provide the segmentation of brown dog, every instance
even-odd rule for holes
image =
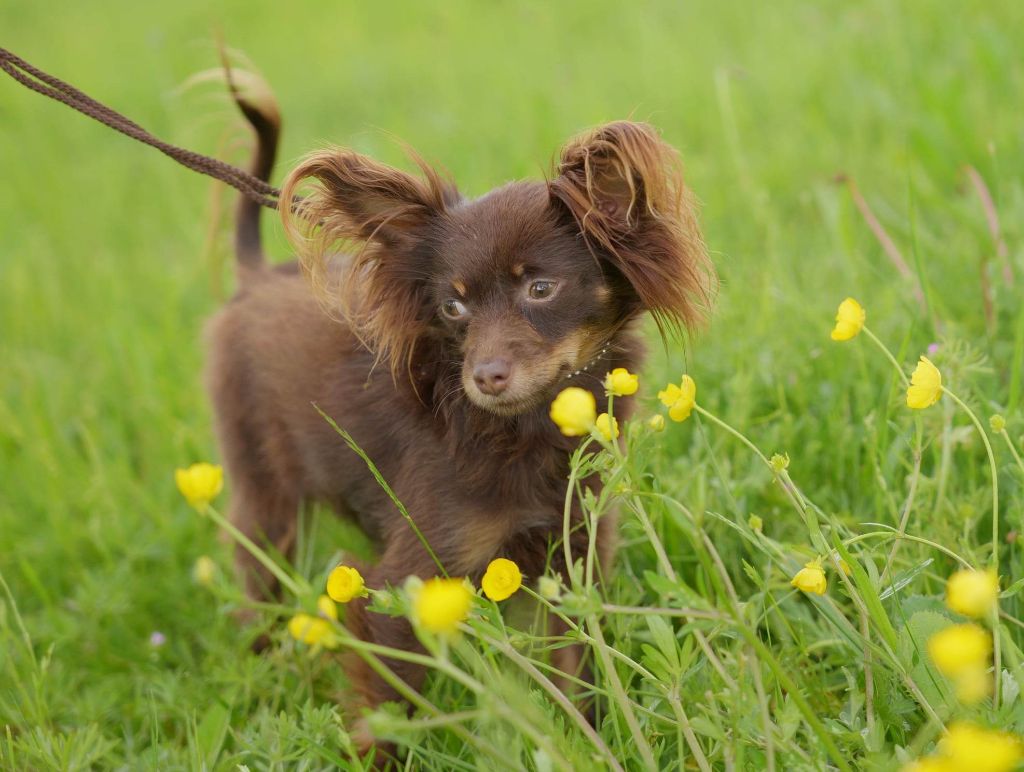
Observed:
[[[529,580],[549,570],[563,573],[561,535],[569,456],[579,440],[563,436],[547,415],[552,398],[569,384],[587,388],[604,404],[603,377],[614,367],[638,368],[643,352],[634,324],[646,310],[666,327],[696,323],[712,276],[676,153],[646,124],[615,121],[568,142],[550,182],[513,182],[472,201],[420,161],[421,176],[413,176],[342,148],[320,151],[301,162],[284,183],[281,213],[317,294],[295,264],[267,266],[259,243],[259,206],[243,199],[238,210],[236,241],[239,271],[239,292],[210,323],[209,383],[232,491],[231,518],[247,535],[288,554],[302,502],[320,499],[351,515],[379,542],[382,557],[366,578],[367,586],[399,585],[408,576],[432,577],[438,571],[424,548],[362,462],[315,410],[314,403],[346,429],[381,470],[450,574],[478,579],[490,560],[501,555],[516,561]],[[413,650],[418,644],[406,620],[368,612],[356,601],[346,621],[360,636],[390,646]],[[276,109],[241,103],[259,138],[253,172],[266,180],[273,162],[279,124]],[[258,598],[276,590],[271,577],[242,550],[236,557],[249,594]],[[352,676],[370,706],[398,695],[367,669]],[[615,523],[607,518],[600,520],[599,557],[606,565],[613,551]],[[404,662],[387,663],[415,689],[422,683],[423,670]],[[572,554],[586,554],[586,529],[577,529]],[[615,402],[618,418],[629,417],[631,398]],[[327,312],[316,295],[333,301],[341,316]]]

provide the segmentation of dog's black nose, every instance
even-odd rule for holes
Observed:
[[[505,358],[496,358],[477,364],[473,371],[474,382],[481,392],[489,395],[496,396],[503,392],[507,387],[511,369],[510,363]]]

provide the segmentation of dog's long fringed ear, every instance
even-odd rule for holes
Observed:
[[[549,184],[550,194],[569,210],[589,243],[604,251],[632,286],[642,306],[651,312],[661,326],[694,328],[703,320],[714,285],[714,276],[696,218],[692,196],[684,184],[680,157],[648,124],[624,121],[606,124],[574,138],[563,148],[554,179]]]
[[[410,363],[417,340],[425,330],[431,316],[424,280],[430,267],[420,263],[427,259],[415,246],[430,224],[459,198],[456,188],[413,154],[423,177],[414,176],[356,153],[338,148],[312,153],[291,172],[283,184],[279,207],[284,228],[321,300],[340,309],[358,335],[395,373]],[[345,260],[332,259],[340,253],[347,253]]]

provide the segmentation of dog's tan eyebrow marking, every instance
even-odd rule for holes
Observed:
[[[452,286],[456,292],[460,297],[465,297],[467,289],[465,283],[460,280],[452,280]]]
[[[512,273],[514,277],[519,278],[523,276],[525,271],[525,267],[522,263],[518,263],[512,267]]]

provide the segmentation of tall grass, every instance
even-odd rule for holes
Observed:
[[[1024,373],[1024,195],[1019,110],[1024,22],[1017,4],[774,4],[448,3],[442,5],[198,3],[151,6],[119,0],[101,5],[8,3],[0,8],[4,44],[180,145],[238,155],[230,106],[218,95],[175,88],[214,61],[213,28],[257,62],[280,95],[286,122],[284,164],[328,138],[401,165],[395,134],[448,168],[468,195],[511,178],[539,175],[563,140],[587,124],[630,115],[653,121],[683,153],[723,283],[710,330],[687,346],[657,343],[641,382],[642,418],[625,426],[622,451],[592,444],[576,458],[578,474],[597,468],[609,482],[602,496],[583,501],[591,519],[619,508],[622,545],[613,575],[600,578],[587,554],[560,598],[478,605],[459,640],[427,654],[433,674],[413,716],[387,709],[370,718],[373,728],[406,744],[408,768],[891,768],[930,752],[945,727],[958,718],[1024,733],[1021,662],[1022,380]],[[288,598],[261,616],[274,644],[260,656],[248,650],[260,627],[239,629],[228,613],[242,603],[218,529],[181,503],[170,478],[175,466],[216,455],[201,379],[201,324],[230,290],[230,258],[223,242],[204,253],[210,195],[207,183],[154,154],[0,79],[0,525],[0,768],[359,768],[343,709],[347,682],[334,657],[289,640],[282,621],[312,597]],[[985,568],[999,561],[999,695],[964,707],[924,653],[927,638],[956,619],[941,601],[946,577],[961,564]],[[827,339],[837,303],[850,294],[867,307],[869,325],[905,375],[928,349],[951,393],[925,412],[908,411],[898,370],[865,335],[841,345]],[[316,509],[307,513],[291,571],[315,591],[336,561],[372,550],[353,528]],[[551,652],[570,640],[585,644],[597,677],[569,702],[552,689]],[[654,434],[641,419],[662,409],[654,393],[686,371],[697,380],[699,412]],[[818,556],[829,574],[826,595],[807,595],[789,585],[798,568]],[[210,586],[192,579],[193,564],[205,553],[221,568]],[[545,606],[566,618],[570,633],[554,637],[541,625]],[[265,228],[275,254],[287,254],[276,223]],[[594,728],[581,718],[587,699],[597,713]],[[1005,429],[994,433],[987,419],[1004,415]]]

